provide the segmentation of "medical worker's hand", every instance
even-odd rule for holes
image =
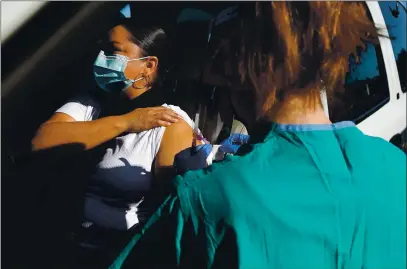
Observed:
[[[126,132],[140,132],[148,130],[153,128],[162,126],[167,127],[174,123],[178,122],[181,118],[178,114],[171,109],[161,106],[157,107],[139,108],[132,111],[128,113],[123,115],[124,122],[126,126]]]
[[[224,153],[235,154],[238,150],[243,144],[247,144],[250,138],[250,136],[245,134],[233,133],[225,140],[220,143],[220,148],[218,149]]]
[[[196,170],[204,168],[208,166],[208,162],[208,157],[211,158],[212,146],[211,144],[202,144],[204,145],[199,145],[195,147],[191,147],[184,150],[175,155],[174,160],[174,168],[176,169],[176,173],[181,175],[190,170]],[[209,160],[209,163],[211,163],[211,160]]]

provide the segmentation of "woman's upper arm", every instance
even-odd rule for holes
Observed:
[[[174,156],[181,151],[192,146],[193,138],[193,131],[190,125],[183,120],[166,128],[156,157],[155,164],[155,171],[159,174],[164,172],[165,173],[172,169],[174,160]]]
[[[65,113],[61,112],[55,112],[44,124],[48,123],[57,122],[72,122],[76,121],[73,117]]]

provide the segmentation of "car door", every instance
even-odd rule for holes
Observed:
[[[407,65],[406,58],[407,54],[406,27],[407,23],[406,18],[407,14],[406,5],[406,1],[380,1],[379,3],[389,34],[392,38],[391,41],[393,52],[396,62],[397,71],[401,87],[401,94],[395,96],[400,98],[395,101],[403,105],[407,98],[406,94],[407,88],[406,82],[407,76],[407,71],[406,69]],[[389,141],[402,148],[407,152],[407,147],[406,143],[407,133],[405,128],[402,133],[394,135]],[[404,109],[404,116],[406,113],[406,109]]]

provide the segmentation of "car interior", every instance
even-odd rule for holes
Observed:
[[[91,74],[94,60],[100,49],[100,41],[120,15],[120,11],[128,3],[124,2],[49,2],[2,44],[2,148],[3,188],[10,191],[3,193],[3,217],[7,220],[2,228],[8,232],[4,238],[9,250],[3,262],[12,264],[14,268],[29,268],[40,264],[44,268],[61,268],[61,261],[69,261],[69,237],[81,211],[81,197],[85,187],[87,171],[82,164],[88,163],[88,156],[73,154],[84,150],[80,145],[72,145],[68,148],[56,149],[46,152],[31,153],[31,140],[39,126],[45,121],[68,99],[78,94],[94,90],[96,85]],[[218,121],[219,116],[213,104],[213,86],[199,84],[199,71],[201,59],[195,55],[202,55],[207,37],[208,23],[197,22],[185,23],[180,22],[177,29],[177,43],[173,45],[175,59],[180,67],[176,73],[184,73],[175,83],[172,90],[173,103],[180,106],[193,118],[196,111],[197,100],[204,100],[205,113],[213,115],[214,121]],[[177,16],[182,9],[191,8],[198,9],[210,14],[216,14],[230,3],[224,2],[161,2],[157,10],[157,2],[133,2],[130,6],[130,13],[144,23],[152,21],[168,28],[167,34],[175,34]],[[15,257],[26,257],[21,260]]]

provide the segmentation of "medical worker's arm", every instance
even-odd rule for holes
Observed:
[[[224,256],[233,263],[233,251],[236,249],[232,238],[231,248],[226,248],[224,243],[227,238],[233,237],[225,224],[224,216],[228,214],[228,207],[221,188],[213,174],[202,169],[197,171],[192,171],[183,176],[177,176],[173,181],[173,186],[171,195],[167,197],[158,209],[137,234],[136,233],[109,269],[174,268],[209,268],[216,263],[219,268],[229,268],[221,265],[223,261],[217,254],[219,249],[231,254]]]
[[[119,135],[124,132],[139,132],[160,126],[169,126],[173,123],[178,121],[180,117],[175,112],[168,108],[162,107],[154,107],[152,108],[144,108],[136,109],[126,114],[116,116],[112,116],[90,121],[77,121],[72,117],[64,113],[56,113],[46,122],[42,124],[32,142],[32,148],[34,151],[53,147],[66,144],[80,143],[84,145],[86,149],[91,149]]]
[[[203,222],[193,219],[194,216],[187,216],[182,212],[178,196],[173,195],[168,197],[159,209],[149,220],[141,231],[133,237],[110,267],[108,269],[161,268],[175,268],[179,267],[186,268],[201,268],[205,259],[202,255],[204,254],[206,245],[204,240],[198,240],[198,234],[194,231],[204,229],[204,227],[199,226],[198,222],[203,226]]]

